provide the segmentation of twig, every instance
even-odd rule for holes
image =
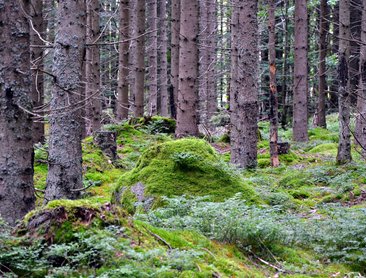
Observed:
[[[80,189],[72,189],[69,191],[74,192],[81,192],[86,190],[92,186],[94,185],[94,183],[90,183],[88,186]]]
[[[171,249],[169,250],[173,249],[170,244],[158,235],[149,230],[147,227],[143,225],[143,226],[149,234],[156,238],[156,239],[160,241],[168,247],[168,249]]]

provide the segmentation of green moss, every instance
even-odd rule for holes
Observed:
[[[312,140],[320,140],[325,141],[338,142],[338,134],[337,132],[333,132],[326,129],[320,128],[312,128],[314,129],[310,129],[308,133],[309,135],[309,139]]]
[[[314,184],[309,173],[301,171],[297,171],[293,171],[287,172],[283,178],[279,181],[279,186],[283,188],[290,189],[296,189],[305,186],[313,186]]]
[[[36,163],[34,167],[34,186],[38,189],[45,189],[46,185],[46,180],[48,171],[48,167],[46,164],[42,164]]]
[[[118,182],[116,190],[117,195],[121,193],[122,188],[130,186],[140,182],[146,187],[145,193],[154,196],[170,196],[187,194],[203,196],[208,195],[212,196],[213,200],[223,200],[234,195],[236,192],[242,192],[245,199],[252,201],[258,201],[258,198],[250,185],[244,182],[240,175],[233,170],[225,163],[221,160],[216,152],[208,143],[203,140],[189,138],[158,144],[148,149],[141,157],[133,170],[124,174]],[[115,194],[113,201],[117,200]]]
[[[309,151],[307,152],[314,154],[334,155],[335,155],[337,151],[338,145],[337,143],[323,143],[325,144],[321,144],[313,148]]]

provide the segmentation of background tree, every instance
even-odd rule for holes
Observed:
[[[32,109],[31,91],[30,64],[29,18],[26,17],[29,12],[28,1],[4,1],[0,5],[0,114],[0,214],[3,219],[12,225],[29,211],[34,208],[35,200],[33,182],[33,163],[32,154],[33,150],[32,141],[32,120],[30,114],[26,112]]]

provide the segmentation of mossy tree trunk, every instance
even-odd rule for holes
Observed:
[[[25,109],[32,110],[31,92],[30,63],[30,44],[29,23],[23,11],[29,12],[28,1],[0,1],[0,216],[11,225],[15,224],[16,220],[20,219],[30,210],[34,208],[35,200],[33,182],[33,176],[32,119]]]
[[[85,48],[86,36],[85,32],[86,21],[85,17],[86,5],[86,0],[66,0],[59,2],[57,13],[58,21],[55,42],[53,74],[55,76],[50,106],[51,112],[49,117],[50,125],[49,150],[49,170],[47,178],[45,197],[45,201],[64,198],[71,199],[78,198],[80,193],[76,191],[83,187],[82,178],[82,164],[80,110],[82,101],[81,97],[81,80],[82,64]]]
[[[235,1],[232,16],[232,29],[231,83],[230,87],[231,91],[230,96],[231,130],[231,162],[242,168],[252,168],[257,166],[257,134],[258,128],[257,124],[258,116],[258,78],[257,74],[258,70],[258,25],[257,18],[258,2],[254,0]]]

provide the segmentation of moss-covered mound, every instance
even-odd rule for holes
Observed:
[[[238,173],[221,160],[216,152],[208,143],[203,140],[190,138],[167,142],[153,146],[143,153],[134,169],[124,174],[120,179],[112,198],[112,202],[130,206],[135,202],[151,201],[148,196],[175,196],[184,194],[202,196],[211,196],[213,200],[218,201],[232,196],[236,193],[241,192],[245,200],[256,201],[256,194],[249,184],[245,183]]]

